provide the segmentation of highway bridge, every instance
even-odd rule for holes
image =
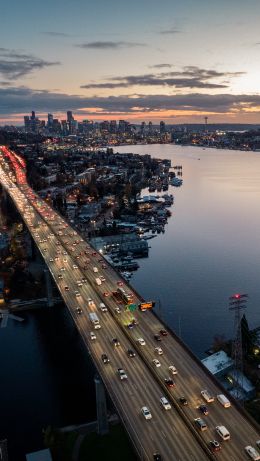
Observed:
[[[214,378],[179,339],[172,331],[165,336],[161,334],[159,343],[154,336],[166,327],[151,310],[128,312],[113,293],[122,285],[128,293],[132,295],[133,303],[138,304],[144,301],[99,254],[59,215],[50,207],[27,185],[24,162],[6,147],[0,147],[0,180],[3,187],[12,199],[21,215],[51,274],[100,375],[141,460],[153,460],[154,453],[159,453],[163,461],[203,461],[208,459],[226,461],[241,461],[249,459],[245,451],[246,446],[251,445],[256,448],[256,441],[260,439],[259,428],[233,400],[231,408],[224,408],[217,400],[207,405],[209,413],[206,417],[200,413],[198,407],[205,402],[200,394],[203,389],[208,389],[212,395],[222,394],[223,390]],[[215,428],[220,425],[225,426],[230,433],[230,441],[223,441],[218,435]],[[95,331],[89,317],[90,312],[96,312],[100,321],[101,328]],[[202,416],[208,428],[201,432],[193,420]],[[213,439],[221,443],[221,450],[215,453],[210,450],[209,443]],[[140,410],[145,406],[149,408],[152,418],[147,421]],[[166,411],[159,400],[164,396],[169,402],[172,408]],[[118,368],[124,369],[128,379],[120,380]],[[110,362],[105,364],[101,357],[103,353],[108,355]],[[108,309],[107,313],[100,310],[100,303],[104,303]],[[164,381],[169,378],[176,384],[172,388]],[[183,395],[187,399],[188,405],[182,405],[180,399]],[[127,352],[130,348],[136,353],[135,357],[130,357]],[[178,373],[173,375],[169,369],[173,364]],[[90,334],[91,330],[95,332],[97,340],[92,340]],[[162,348],[163,354],[156,353],[156,347]],[[103,280],[99,286],[96,282],[97,276]],[[132,328],[128,327],[132,322],[134,316],[136,323]],[[159,360],[160,366],[155,366],[154,359]],[[120,345],[116,346],[112,339],[117,339]],[[145,341],[144,346],[137,340],[141,338]]]

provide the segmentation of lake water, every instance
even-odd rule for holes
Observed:
[[[140,260],[140,267],[131,280],[136,289],[146,298],[161,301],[161,313],[164,319],[182,338],[200,358],[211,345],[216,334],[224,334],[226,338],[232,337],[234,330],[233,314],[228,309],[228,297],[235,293],[248,293],[249,297],[246,313],[250,327],[260,326],[260,153],[164,145],[146,145],[144,146],[124,146],[116,149],[120,152],[132,152],[142,154],[149,154],[154,158],[171,159],[173,165],[183,165],[183,185],[178,188],[170,187],[168,191],[174,195],[175,202],[171,209],[172,215],[166,226],[165,234],[161,234],[148,242],[151,246],[149,258]]]
[[[166,232],[149,241],[151,246],[149,258],[139,260],[140,268],[133,276],[132,283],[144,297],[161,302],[163,317],[200,358],[209,347],[215,335],[224,333],[227,338],[233,336],[233,316],[228,310],[228,297],[236,292],[249,293],[248,307],[246,312],[250,327],[260,325],[260,215],[259,211],[260,197],[260,154],[254,153],[216,150],[166,145],[119,147],[120,152],[150,153],[153,157],[171,159],[173,164],[183,165],[183,186],[179,188],[170,188],[169,192],[174,194],[175,202],[172,208],[172,215],[166,226]],[[95,418],[94,369],[87,355],[66,308],[58,307],[54,309],[43,309],[24,314],[24,323],[10,321],[6,329],[0,329],[0,373],[1,407],[0,436],[9,438],[10,461],[25,461],[24,453],[42,447],[41,430],[49,424],[59,426],[89,421]]]

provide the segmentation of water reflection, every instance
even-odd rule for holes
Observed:
[[[233,333],[233,318],[228,309],[228,297],[235,292],[245,292],[250,294],[247,313],[249,324],[252,328],[260,323],[259,307],[260,232],[258,231],[260,224],[259,202],[260,196],[260,157],[258,153],[197,148],[166,145],[148,145],[144,146],[124,146],[117,149],[121,152],[150,153],[154,157],[172,159],[172,165],[183,165],[183,185],[179,188],[170,187],[169,192],[174,194],[175,200],[165,234],[152,239],[149,259],[140,260],[140,268],[131,280],[135,287],[147,298],[161,299],[163,316],[178,334],[180,317],[182,338],[200,358],[211,344],[216,334],[223,333],[228,339]]]

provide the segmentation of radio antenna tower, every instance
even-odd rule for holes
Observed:
[[[204,117],[205,123],[205,132],[207,132],[207,128],[208,118],[207,116]]]
[[[241,320],[241,310],[246,308],[246,306],[248,295],[246,294],[235,294],[229,298],[229,310],[234,312],[234,337],[232,345],[232,357],[234,361],[234,382],[235,398],[241,398],[239,391],[239,387],[241,387],[243,378],[243,352],[242,343]]]

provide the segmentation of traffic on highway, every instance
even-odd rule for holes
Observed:
[[[259,460],[260,433],[257,427],[223,390],[202,365],[170,330],[153,313],[151,303],[143,299],[110,265],[88,242],[29,187],[26,181],[25,167],[13,153],[4,147],[0,148],[0,182],[13,200],[43,257],[95,364],[141,459],[177,461],[214,459],[240,461],[248,459]]]

